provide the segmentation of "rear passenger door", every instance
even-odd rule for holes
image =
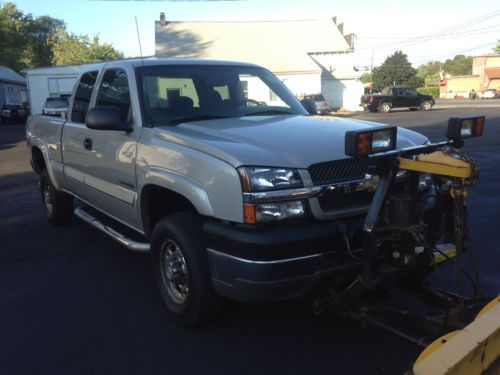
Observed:
[[[99,71],[95,70],[84,73],[80,78],[76,86],[72,100],[70,112],[63,128],[62,139],[62,152],[64,167],[64,176],[63,187],[83,198],[86,198],[85,179],[85,173],[88,150],[85,149],[85,139],[87,138],[89,130],[85,125],[86,116],[93,94]]]
[[[134,227],[139,228],[137,209],[137,191],[135,170],[137,145],[141,131],[140,122],[134,120],[130,88],[135,86],[135,77],[131,68],[129,72],[124,68],[109,68],[104,70],[98,83],[97,91],[95,95],[95,106],[110,106],[119,108],[121,116],[121,121],[132,124],[133,132],[86,129],[86,138],[91,144],[91,148],[87,150],[85,158],[85,183],[88,188],[88,199],[90,203],[116,218]],[[136,96],[134,97],[136,106],[138,105]]]
[[[402,88],[394,88],[392,89],[393,97],[393,107],[405,107],[406,105],[406,100],[404,94],[404,89]]]

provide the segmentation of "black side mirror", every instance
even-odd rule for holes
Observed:
[[[314,100],[307,98],[303,99],[300,102],[307,112],[312,115],[316,115],[317,114],[316,103]]]
[[[133,130],[132,125],[121,120],[121,116],[120,109],[114,106],[97,106],[88,110],[86,118],[86,126],[91,129],[102,130],[108,130],[123,131],[129,133]]]

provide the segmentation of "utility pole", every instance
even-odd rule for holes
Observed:
[[[372,49],[371,52],[371,60],[370,71],[371,75],[373,73],[374,57],[374,49]]]

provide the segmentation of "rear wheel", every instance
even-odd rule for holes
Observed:
[[[40,180],[40,184],[42,203],[44,211],[49,222],[54,225],[67,225],[71,220],[73,212],[73,197],[66,193],[57,191],[53,185],[46,169],[41,172]]]
[[[389,113],[391,111],[392,105],[388,102],[384,102],[386,103],[382,103],[379,108],[379,112],[385,113]]]
[[[162,219],[156,224],[151,238],[151,242],[154,273],[158,289],[169,314],[176,323],[187,326],[211,319],[216,315],[219,305],[219,298],[215,293],[212,287],[206,249],[203,244],[202,237],[202,221],[198,214],[187,212],[183,212],[170,215]]]
[[[431,101],[425,100],[427,101],[425,101],[421,104],[421,108],[423,111],[427,111],[431,110],[433,105]]]

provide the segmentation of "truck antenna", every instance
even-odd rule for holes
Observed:
[[[136,15],[135,17],[135,21],[137,33],[138,40],[140,51],[141,59],[143,67],[144,65],[144,61],[143,56],[141,43],[139,31],[137,19]]]

